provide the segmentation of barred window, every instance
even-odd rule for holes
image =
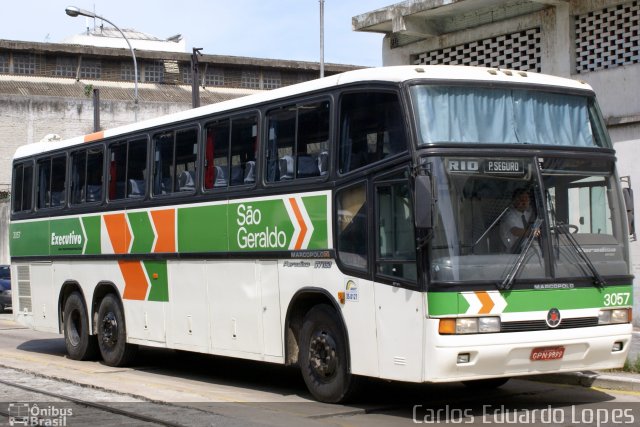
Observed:
[[[588,72],[617,67],[630,64],[640,63],[640,1],[634,1],[576,16],[576,73]]]
[[[14,54],[14,74],[36,74],[36,60],[34,55],[26,54]]]
[[[190,63],[188,64],[184,64],[180,66],[182,79],[182,82],[186,84],[192,84],[193,74],[191,65]]]
[[[241,87],[245,88],[256,89],[260,89],[260,76],[258,72],[247,71],[243,71],[241,77]]]
[[[4,54],[0,54],[0,73],[9,73],[10,69],[9,68],[9,56],[10,55],[2,53]]]
[[[146,63],[144,67],[144,81],[149,82],[162,83],[164,80],[164,64],[160,61],[154,62]]]
[[[63,77],[75,77],[76,65],[77,64],[75,59],[70,57],[56,57],[56,67],[54,72],[54,76]]]
[[[267,73],[264,73],[263,80],[263,89],[274,89],[278,88],[282,86],[282,81],[281,77],[280,72],[271,72]]]
[[[101,79],[101,61],[97,59],[83,59],[81,63],[80,70],[80,78]]]
[[[526,30],[498,36],[437,50],[425,52],[418,55],[414,61],[414,65],[427,65],[434,64],[497,67],[539,72],[541,71],[541,32],[539,27]]]
[[[133,81],[135,80],[135,76],[133,64],[129,62],[130,63],[121,63],[120,70],[120,76],[121,80],[128,81]],[[138,76],[138,81],[140,81],[140,76]]]
[[[204,76],[204,84],[207,86],[223,86],[225,82],[224,70],[220,68],[208,68]]]

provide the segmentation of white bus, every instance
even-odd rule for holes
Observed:
[[[14,313],[18,321],[37,330],[63,333],[70,358],[82,360],[100,356],[111,367],[130,363],[138,345],[177,349],[299,366],[311,394],[320,401],[339,402],[348,398],[361,376],[411,382],[465,382],[472,385],[499,386],[512,376],[623,366],[631,338],[632,277],[629,268],[628,227],[611,144],[591,88],[585,83],[527,72],[466,67],[412,66],[359,70],[67,140],[26,145],[18,149],[13,160],[11,251]]]

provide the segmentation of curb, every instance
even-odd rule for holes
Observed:
[[[530,376],[524,377],[528,380],[551,383],[581,386],[589,388],[598,388],[612,390],[640,392],[640,379],[635,376],[603,374],[604,373],[589,371],[583,371],[581,372],[550,374]]]

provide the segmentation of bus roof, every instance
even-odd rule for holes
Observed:
[[[179,122],[226,111],[230,111],[297,95],[334,87],[361,82],[380,82],[399,83],[411,80],[441,80],[480,82],[500,82],[592,91],[588,84],[574,80],[536,73],[502,69],[460,66],[431,65],[429,66],[395,66],[354,70],[324,78],[301,83],[213,104],[118,127],[103,131],[59,141],[41,142],[20,146],[14,155],[14,159],[31,156],[92,141],[128,134],[146,129]]]

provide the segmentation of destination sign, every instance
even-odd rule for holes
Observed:
[[[447,168],[450,173],[455,173],[495,175],[524,176],[526,172],[524,161],[517,159],[469,159],[447,159]]]

